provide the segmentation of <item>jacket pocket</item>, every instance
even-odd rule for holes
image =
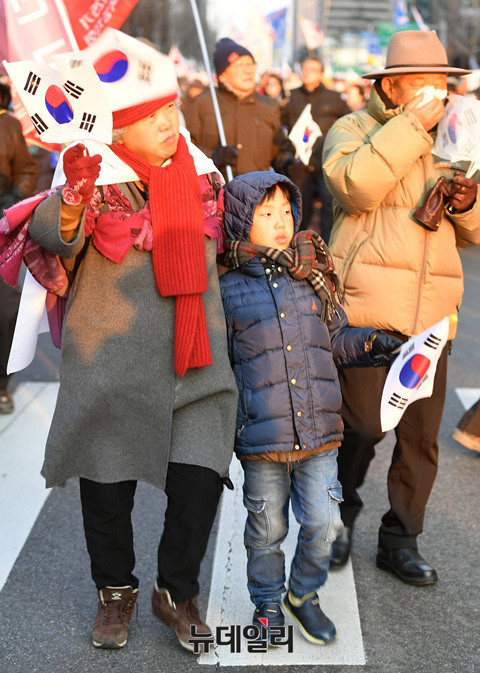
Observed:
[[[326,487],[329,497],[329,523],[325,540],[325,542],[333,542],[340,534],[343,528],[343,524],[340,515],[339,503],[343,502],[342,488],[340,483],[336,482],[334,485]]]

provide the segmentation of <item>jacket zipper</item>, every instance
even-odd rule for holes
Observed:
[[[422,289],[424,278],[426,265],[427,253],[427,239],[428,233],[426,230],[424,233],[424,244],[422,261],[421,266],[421,274],[419,277],[417,292],[416,310],[414,315],[414,319],[412,327],[412,335],[416,334],[417,330],[417,323],[420,311],[420,305],[422,294]]]
[[[245,383],[243,377],[243,373],[242,375],[242,394],[241,398],[242,402],[243,420],[242,424],[236,433],[237,437],[239,438],[244,428],[248,421],[248,417],[246,409],[247,409],[245,391]]]

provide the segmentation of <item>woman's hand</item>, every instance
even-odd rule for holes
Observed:
[[[63,166],[65,175],[68,183],[72,189],[80,194],[83,203],[89,202],[93,194],[95,183],[100,173],[100,166],[102,159],[100,153],[91,157],[83,144],[78,144],[66,150],[63,157]]]

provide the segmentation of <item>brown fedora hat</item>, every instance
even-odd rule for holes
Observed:
[[[394,74],[425,73],[444,73],[460,75],[468,75],[471,71],[449,66],[446,52],[435,31],[405,30],[393,34],[389,40],[386,57],[386,65],[384,70],[365,74],[362,78],[375,79]]]

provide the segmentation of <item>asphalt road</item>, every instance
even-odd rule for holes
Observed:
[[[458,445],[449,437],[464,410],[455,389],[480,387],[480,247],[462,252],[466,289],[457,338],[449,362],[447,401],[440,435],[440,469],[427,511],[425,530],[419,541],[420,552],[437,570],[440,579],[436,586],[420,588],[407,586],[374,566],[379,521],[387,505],[385,477],[393,444],[391,432],[379,446],[362,491],[365,506],[356,525],[352,559],[366,662],[363,666],[295,666],[294,655],[285,654],[285,662],[274,669],[280,673],[302,673],[306,670],[322,673],[480,673],[479,630],[480,618],[479,564],[480,456]],[[137,573],[141,580],[137,623],[133,620],[128,645],[121,651],[96,651],[90,644],[89,632],[96,612],[96,596],[89,574],[89,563],[84,544],[76,481],[63,488],[55,488],[46,501],[0,594],[0,673],[134,673],[212,671],[216,666],[201,666],[192,655],[180,648],[172,634],[150,613],[150,593],[155,571],[155,550],[161,530],[164,495],[146,484],[139,487],[135,510]],[[13,387],[25,381],[58,381],[58,354],[43,336],[37,358],[28,369],[14,376]],[[205,613],[215,551],[216,528],[202,569],[200,605]],[[221,668],[227,672],[258,671],[258,664]]]

